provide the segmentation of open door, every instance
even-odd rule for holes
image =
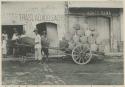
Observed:
[[[45,23],[40,23],[36,25],[36,26],[38,30],[39,34],[42,34],[43,31],[46,31],[47,32],[47,36],[50,42],[50,45],[48,46],[53,47],[58,47],[59,45],[58,33],[57,28],[57,24],[48,22],[43,22]],[[55,53],[55,50],[49,49],[50,54],[51,53]]]
[[[8,37],[8,39],[11,39],[13,35],[14,31],[14,28],[16,28],[16,31],[20,34],[24,33],[23,32],[23,25],[2,25],[2,32],[5,31],[7,33]]]
[[[8,43],[8,48],[6,49],[8,49],[7,53],[8,55],[12,55],[13,53],[13,49],[14,48],[10,47],[10,42],[12,41],[10,41],[12,38],[14,32],[14,28],[16,28],[16,31],[20,34],[24,33],[23,32],[23,25],[2,25],[2,32],[5,31],[6,32],[8,36],[8,40],[7,45]]]

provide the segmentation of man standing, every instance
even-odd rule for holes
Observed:
[[[48,61],[49,49],[48,51],[49,44],[49,40],[48,40],[46,31],[43,31],[43,33],[41,37],[41,42],[42,48],[41,53],[44,52],[45,57],[46,55],[46,61],[45,59],[46,63]]]
[[[42,62],[42,58],[41,49],[41,38],[39,34],[38,35],[38,30],[36,29],[34,30],[35,36],[35,60],[40,60],[38,61]]]
[[[19,38],[19,34],[16,29],[17,28],[14,28],[14,32],[12,37],[13,47],[13,56],[16,57],[17,57],[18,52],[17,51],[18,48],[16,46],[17,43]]]

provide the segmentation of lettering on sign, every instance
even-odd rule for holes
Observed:
[[[52,15],[43,15],[35,14],[37,15],[29,14],[20,14],[20,20],[23,21],[57,21],[59,17],[60,16]]]
[[[24,13],[22,14],[18,14],[14,13],[16,14],[12,13],[9,13],[9,16],[14,17],[18,17],[20,21],[57,21],[61,19],[63,15],[49,15],[35,14],[30,13],[28,14]]]

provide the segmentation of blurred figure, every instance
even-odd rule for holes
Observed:
[[[19,39],[19,35],[17,31],[15,29],[12,37],[12,40],[15,41],[18,39]]]
[[[94,43],[91,44],[91,51],[96,52],[98,51],[98,46],[95,40]]]
[[[89,44],[89,39],[91,36],[91,32],[89,28],[88,27],[85,31],[85,36],[87,37],[87,41]]]
[[[83,44],[87,44],[87,35],[86,37],[84,32],[80,37],[80,42]]]
[[[8,40],[8,36],[6,32],[7,31],[3,31],[2,36],[4,36],[5,40],[7,41]]]
[[[85,31],[85,36],[89,37],[91,35],[91,31],[88,27]]]
[[[72,50],[75,46],[75,44],[73,40],[71,40],[67,43],[69,44],[69,49]]]

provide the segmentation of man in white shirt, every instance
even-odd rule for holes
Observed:
[[[42,58],[41,49],[42,48],[41,45],[41,38],[39,34],[38,35],[38,30],[36,29],[34,30],[35,36],[35,47],[34,45],[35,49],[35,60],[39,60],[41,63]]]
[[[2,48],[3,58],[5,58],[7,54],[7,44],[8,36],[5,31],[4,31],[2,35]]]
[[[17,54],[17,49],[16,45],[17,41],[19,38],[18,31],[17,33],[16,28],[14,28],[14,32],[12,37],[13,47],[13,56],[15,56],[16,58]]]
[[[2,36],[5,37],[6,42],[8,40],[8,36],[6,32],[7,31],[3,31]]]
[[[18,33],[19,32],[15,31],[12,37],[12,41],[13,39],[14,41],[18,39],[19,37],[18,38]]]

